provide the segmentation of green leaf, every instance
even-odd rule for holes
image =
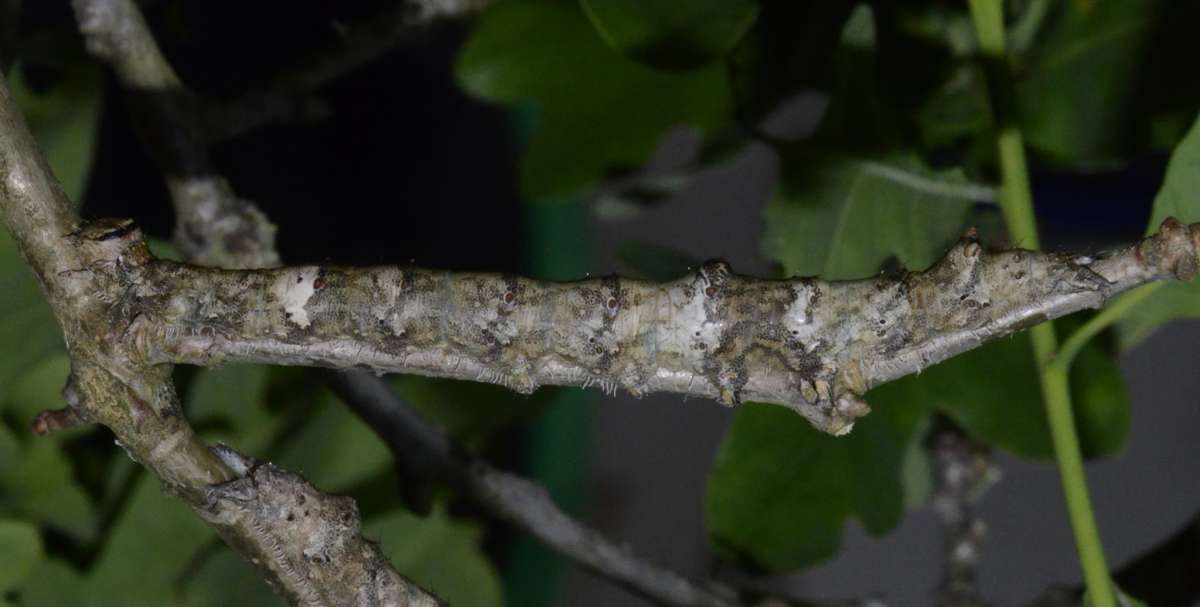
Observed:
[[[0,518],[0,596],[19,588],[25,581],[43,556],[43,548],[41,538],[36,527],[26,522]]]
[[[14,70],[8,80],[11,92],[53,171],[71,200],[80,200],[90,167],[96,136],[96,124],[99,112],[101,81],[97,67],[89,62],[80,62],[80,67],[71,71],[49,91],[39,95],[30,91],[20,70]],[[0,229],[0,295],[0,344],[5,344],[0,360],[0,401],[4,400],[5,392],[22,373],[50,354],[63,351],[61,333],[37,282],[19,254],[7,230]]]
[[[205,369],[198,371],[190,386],[186,401],[188,415],[197,426],[216,425],[214,429],[203,433],[206,439],[231,445],[246,453],[260,453],[278,430],[279,420],[267,410],[264,400],[266,391],[269,368],[261,365],[233,365],[216,369]]]
[[[93,503],[76,479],[72,465],[59,444],[52,440],[34,439],[27,444],[16,461],[0,463],[0,508],[37,520],[65,532],[82,541],[88,541],[94,538],[96,531],[96,515]]]
[[[420,586],[434,593],[451,605],[465,607],[498,607],[503,603],[500,577],[492,564],[483,553],[480,530],[473,524],[452,520],[442,508],[436,508],[428,517],[422,518],[399,510],[368,521],[364,527],[364,536],[376,540],[397,570]]]
[[[39,285],[17,250],[7,231],[0,229],[0,294],[0,342],[4,348],[0,360],[0,404],[6,400],[6,392],[30,369],[50,355],[64,350],[61,332]]]
[[[834,56],[835,77],[831,90],[831,99],[813,139],[840,150],[852,150],[862,153],[877,153],[895,146],[899,139],[898,115],[880,75],[875,14],[871,7],[860,3],[851,13],[842,30],[839,45]]]
[[[27,123],[69,199],[77,203],[81,200],[91,167],[102,94],[102,81],[99,67],[92,62],[80,61],[74,63],[69,71],[47,91],[39,94],[31,91],[20,70],[14,70],[9,82],[11,92]]]
[[[927,435],[930,424],[929,418],[925,417],[919,423],[905,449],[901,466],[901,475],[904,493],[904,502],[906,509],[912,510],[924,507],[928,502],[934,490],[934,476],[933,463],[929,453],[924,444],[923,438]]]
[[[700,265],[700,261],[690,256],[671,249],[639,241],[625,241],[618,247],[617,256],[623,264],[637,275],[651,280],[663,282],[679,278]]]
[[[533,102],[540,109],[540,123],[524,151],[520,168],[520,183],[527,197],[539,200],[562,198],[583,189],[612,170],[640,166],[650,157],[664,132],[673,127],[690,126],[707,133],[726,122],[730,104],[725,70],[719,64],[683,73],[669,73],[642,66],[608,47],[587,19],[576,0],[509,0],[492,5],[478,20],[459,57],[455,72],[460,85],[471,94],[499,103]]]
[[[975,65],[959,65],[952,68],[943,80],[934,86],[916,112],[916,120],[923,144],[931,148],[947,145],[963,138],[981,133],[992,126],[991,111],[982,71]]]
[[[1055,161],[1076,168],[1091,169],[1115,166],[1151,148],[1175,145],[1200,102],[1200,84],[1191,77],[1193,67],[1190,58],[1200,53],[1200,45],[1191,26],[1200,16],[1200,4],[1165,0],[1109,0],[1105,2],[1054,2],[1045,16],[1028,51],[1015,68],[1018,110],[1028,145]]]
[[[867,394],[866,399],[875,410],[924,404],[948,415],[975,439],[1025,457],[1048,460],[1054,455],[1028,334],[1020,333],[1010,338],[1002,338],[933,366],[924,371],[878,387]],[[1129,400],[1115,361],[1098,343],[1092,342],[1079,356],[1071,374],[1074,412],[1085,456],[1093,457],[1113,454],[1123,446],[1129,431]]]
[[[131,595],[164,602],[175,593],[177,580],[201,547],[215,539],[215,534],[183,503],[164,494],[157,479],[147,474],[139,482],[132,497],[116,522],[100,555],[86,577],[86,600],[84,607],[115,607],[129,605]]]
[[[1123,448],[1128,438],[1131,424],[1131,408],[1127,390],[1114,355],[1105,348],[1088,346],[1081,351],[1072,363],[1069,374],[1074,414],[1082,451],[1086,457],[1114,456]]]
[[[842,27],[857,3],[846,0],[831,0],[820,2],[797,2],[793,0],[763,0],[760,14],[753,27],[728,57],[732,89],[739,115],[747,124],[757,124],[787,99],[806,89],[827,88],[833,80],[831,57],[837,47]]]
[[[221,546],[219,552],[207,558],[195,573],[188,576],[184,583],[184,604],[188,607],[224,607],[230,605],[252,605],[260,607],[283,607],[287,604],[283,598],[273,592],[255,568],[226,546]]]
[[[323,490],[335,492],[349,488],[385,470],[391,463],[390,452],[378,437],[360,420],[330,394],[323,392],[311,419],[300,430],[290,437],[273,461],[283,468],[303,475],[316,486]]]
[[[820,276],[831,281],[875,275],[889,258],[910,269],[924,269],[938,259],[961,232],[972,203],[962,197],[954,185],[964,183],[960,171],[932,172],[912,157],[897,157],[886,163],[802,152],[785,155],[784,174],[766,210],[765,255],[780,262],[788,275]]]
[[[587,15],[606,42],[615,49],[642,62],[656,67],[679,70],[694,68],[710,63],[724,55],[743,37],[758,15],[758,4],[752,0],[705,0],[683,3],[660,0],[580,0]]]
[[[17,461],[20,456],[21,445],[17,438],[5,423],[0,423],[0,478],[14,465],[11,463]]]
[[[0,405],[9,411],[18,428],[27,429],[31,427],[33,420],[42,410],[65,407],[62,391],[70,372],[70,361],[66,353],[54,353],[29,368],[13,386],[7,398],[7,405]],[[55,432],[42,440],[61,443],[91,431],[91,427],[84,426]]]
[[[427,517],[418,517],[402,511],[393,511],[367,521],[364,527],[364,536],[380,543],[393,566],[404,575],[422,587],[435,592],[452,605],[468,607],[498,607],[501,603],[500,579],[483,552],[478,529],[469,524],[452,521],[442,508],[437,508]],[[270,591],[253,566],[225,547],[205,561],[196,572],[187,578],[185,588],[186,604],[190,607],[214,607],[236,604],[271,606],[283,606],[285,602]]]
[[[4,432],[10,439],[1,441],[6,445],[0,452],[13,451],[12,457],[0,457],[0,507],[52,526],[82,541],[89,541],[94,537],[96,521],[95,506],[79,482],[73,466],[62,446],[65,441],[91,431],[87,427],[54,433],[47,437],[32,437],[27,434],[33,417],[44,409],[64,406],[60,391],[69,371],[69,361],[65,355],[54,355],[37,364],[23,375],[11,389],[7,399],[0,399],[0,410],[7,410],[10,417],[24,432],[26,440],[22,441]]]
[[[520,422],[534,418],[554,397],[557,392],[552,388],[543,388],[531,395],[522,395],[500,386],[476,382],[432,378],[417,376],[398,376],[391,382],[400,397],[415,409],[447,432],[456,443],[474,453],[478,453],[498,434]]]
[[[1155,199],[1147,234],[1155,233],[1162,221],[1168,217],[1173,217],[1185,223],[1200,222],[1200,137],[1200,116],[1174,151],[1168,164],[1164,181]],[[1200,317],[1200,278],[1185,283],[1174,282],[1163,285],[1146,301],[1123,319],[1117,326],[1121,347],[1129,349],[1161,325],[1173,319]]]
[[[1200,198],[1197,194],[1200,190],[1200,116],[1197,116],[1185,137],[1177,146],[1171,156],[1163,182],[1153,204],[1151,218],[1146,230],[1147,235],[1155,233],[1166,218],[1173,217],[1186,223],[1200,222]]]
[[[28,607],[43,606],[78,606],[86,603],[86,586],[82,575],[66,563],[54,558],[47,558],[40,561],[33,571],[21,591],[21,604]]]
[[[1076,166],[1092,168],[1110,166],[1119,161],[1144,133],[1130,132],[1143,123],[1129,119],[1129,102],[1141,79],[1142,57],[1154,24],[1143,0],[1111,0],[1093,5],[1075,2],[1059,2],[1058,13],[1049,23],[1049,30],[1043,33],[1044,43],[1036,46],[1025,67],[1026,77],[1017,82],[1017,92],[1023,131],[1030,146],[1056,160]]]
[[[740,409],[717,454],[708,483],[706,499],[706,522],[711,543],[722,557],[755,569],[786,570],[812,565],[833,555],[837,550],[845,520],[854,515],[869,533],[879,535],[895,527],[902,514],[904,504],[899,465],[913,424],[900,419],[912,415],[912,411],[875,412],[859,421],[850,436],[836,437],[816,431],[805,419],[782,407],[750,403]]]

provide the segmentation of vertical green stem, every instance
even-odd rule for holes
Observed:
[[[1087,487],[1080,446],[1075,427],[1066,365],[1052,365],[1058,343],[1053,324],[1044,323],[1030,329],[1034,351],[1040,374],[1041,387],[1070,519],[1088,593],[1093,607],[1117,607]],[[1005,54],[1005,38],[1002,0],[970,0],[970,10],[983,57],[992,63],[989,83],[998,124],[997,143],[1001,175],[1001,206],[1011,238],[1020,246],[1036,250],[1039,244],[1021,132],[1011,113],[1011,84],[1004,66]]]

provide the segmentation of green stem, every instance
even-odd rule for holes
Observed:
[[[1086,344],[1090,340],[1122,317],[1161,287],[1165,283],[1155,282],[1138,288],[1124,294],[1109,303],[1098,313],[1078,329],[1062,344],[1051,363],[1051,367],[1058,368],[1065,372],[1069,370],[1070,364]]]
[[[1067,370],[1052,366],[1044,369],[1041,374],[1041,390],[1046,403],[1049,423],[1069,516],[1091,607],[1117,607],[1105,557],[1088,490],[1071,404]]]
[[[1034,352],[1040,373],[1040,383],[1074,537],[1092,607],[1117,607],[1087,487],[1081,452],[1074,422],[1068,378],[1069,359],[1054,365],[1057,339],[1052,323],[1043,323],[1030,329]],[[1002,0],[970,0],[970,10],[983,57],[992,63],[992,98],[999,101],[994,109],[998,119],[997,145],[1001,175],[1001,206],[1013,242],[1029,249],[1038,249],[1039,243],[1021,131],[1011,116],[1012,108],[1005,103],[1011,99],[1011,85],[1005,68],[1005,38]],[[1079,344],[1069,343],[1073,351],[1065,353],[1072,357],[1086,338],[1081,335]]]

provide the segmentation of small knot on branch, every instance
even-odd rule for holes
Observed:
[[[43,410],[35,416],[31,423],[31,432],[38,436],[45,436],[55,432],[83,425],[89,422],[76,408],[69,406],[63,408]]]
[[[1190,280],[1200,273],[1200,259],[1197,254],[1200,249],[1200,224],[1194,224],[1190,227],[1183,224],[1173,217],[1169,217],[1162,222],[1157,234],[1144,240],[1138,245],[1137,254],[1142,263],[1170,274],[1180,280]]]
[[[124,267],[134,267],[143,265],[152,259],[147,243],[137,224],[130,219],[122,218],[102,218],[84,222],[79,228],[69,235],[77,246],[100,264]]]
[[[67,406],[57,409],[49,409],[42,411],[35,416],[31,423],[31,432],[37,436],[45,436],[51,433],[79,426],[90,423],[90,419],[85,415],[81,395],[72,375],[63,388],[61,393]]]

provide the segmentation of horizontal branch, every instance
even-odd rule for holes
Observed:
[[[1101,306],[1112,295],[1155,280],[1195,275],[1200,226],[1186,227],[1171,219],[1156,234],[1120,251],[1088,258],[1017,250],[988,253],[969,235],[928,271],[837,283],[808,278],[767,280],[735,275],[724,261],[709,262],[687,277],[663,284],[617,277],[556,284],[508,275],[440,272],[413,268],[348,268],[311,266],[249,271],[224,271],[153,261],[141,268],[131,303],[140,312],[136,328],[128,333],[149,361],[209,365],[232,362],[333,366],[486,381],[527,393],[542,385],[599,386],[611,393],[621,386],[637,396],[658,390],[714,398],[730,406],[749,399],[789,406],[825,432],[844,434],[869,408],[861,397],[867,390],[998,338],[1074,311]]]
[[[638,558],[629,547],[620,546],[581,524],[557,508],[544,489],[534,483],[490,468],[486,463],[462,458],[444,435],[403,404],[384,381],[367,373],[352,372],[328,374],[338,395],[387,443],[403,477],[440,478],[479,502],[489,511],[594,571],[656,601],[679,607],[733,607],[738,604],[713,584],[699,585],[676,573]],[[173,180],[181,186],[170,189],[176,208],[193,217],[185,230],[176,230],[175,239],[187,260],[193,263],[236,268],[260,267],[277,258],[272,232],[264,230],[234,230],[239,237],[254,246],[224,246],[214,255],[208,252],[228,241],[228,229],[244,224],[235,206],[211,206],[205,214],[186,211],[214,198],[202,186],[212,183],[222,186],[217,199],[234,196],[220,176],[205,173]],[[378,19],[351,26],[342,45],[321,54],[320,58],[262,90],[292,97],[302,89],[316,87],[359,62],[365,62],[394,43],[403,29],[457,11],[478,10],[483,2],[426,2],[415,15],[409,5],[390,8]],[[235,495],[233,513],[205,517],[211,520],[236,517],[265,532],[276,517],[263,514],[272,510],[287,510],[284,520],[295,517],[301,507],[269,506],[297,494],[310,495],[307,503],[316,503],[311,486],[279,469],[242,465],[238,468],[257,471],[209,495]],[[153,94],[142,101],[158,106],[152,111],[170,120],[134,122],[146,141],[172,141],[175,147],[149,146],[164,167],[186,160],[193,167],[209,165],[203,141],[192,135],[197,128],[186,97]],[[98,27],[96,17],[85,21],[93,39],[98,31],[133,30],[122,39],[136,39],[150,56],[149,73],[169,73],[171,86],[182,88],[159,52],[136,7],[122,0],[110,5],[126,11],[121,17],[108,16],[105,26]],[[363,593],[363,587],[345,587],[345,580],[362,580],[353,573],[315,585],[305,581],[316,576],[295,576],[280,590],[296,599],[299,592],[349,596]],[[315,517],[303,517],[301,526],[311,528],[344,520],[338,509],[353,507],[350,501],[322,494],[322,500],[334,504]],[[266,536],[276,539],[280,554],[295,553],[298,546],[309,546],[308,533],[281,536],[278,530]],[[40,415],[40,429],[49,430],[67,423],[71,408]],[[108,53],[107,59],[136,73],[147,68],[128,65],[133,56]],[[275,578],[281,575],[279,560],[262,559]],[[272,486],[263,491],[264,478],[276,479]],[[225,459],[241,458],[225,448]],[[128,87],[137,80],[126,76],[122,81]],[[244,499],[252,491],[258,502]],[[371,563],[369,557],[351,563]],[[241,128],[251,123],[234,121]],[[205,133],[221,132],[211,127]],[[277,481],[289,480],[295,487]],[[394,573],[385,570],[383,579]]]

